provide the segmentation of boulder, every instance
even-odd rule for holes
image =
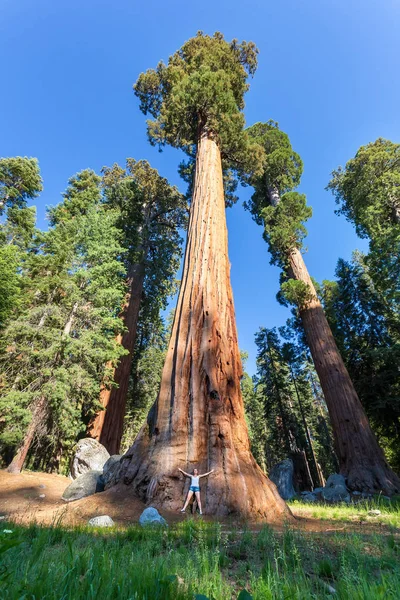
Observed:
[[[83,438],[76,445],[70,467],[70,472],[72,479],[75,479],[86,472],[93,471],[102,471],[105,464],[110,457],[110,455],[104,446],[94,439],[90,438]]]
[[[302,495],[302,501],[308,503],[314,503],[318,501],[318,497],[313,492],[309,492],[307,493]]]
[[[115,479],[118,474],[120,467],[120,461],[123,455],[113,455],[105,462],[103,469],[103,478],[105,489],[113,485]]]
[[[322,498],[327,502],[332,503],[343,502],[350,503],[350,495],[348,490],[346,486],[345,479],[343,475],[337,474],[333,474],[329,476],[325,486],[322,491]]]
[[[290,459],[285,459],[273,467],[269,474],[270,479],[277,487],[279,493],[281,497],[285,500],[289,500],[293,498],[296,494],[293,485],[293,476],[294,470],[293,461]]]
[[[78,500],[96,493],[104,491],[104,483],[102,477],[102,471],[90,471],[81,475],[70,484],[65,490],[63,494],[62,499],[67,502]]]
[[[156,525],[169,526],[165,520],[154,507],[147,507],[142,513],[139,519],[139,522],[142,527],[150,525]]]
[[[88,525],[90,526],[97,527],[113,527],[115,524],[111,517],[107,515],[102,515],[104,516],[98,516],[93,518],[88,521]]]

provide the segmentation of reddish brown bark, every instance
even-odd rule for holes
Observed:
[[[182,507],[188,483],[178,471],[178,467],[187,471],[197,467],[201,472],[216,470],[202,485],[202,494],[205,513],[221,516],[235,514],[272,521],[291,516],[275,487],[257,465],[250,451],[249,442],[240,387],[242,372],[237,336],[231,287],[220,150],[211,137],[203,133],[198,142],[193,196],[190,215],[187,244],[180,291],[158,398],[150,413],[147,425],[143,427],[136,440],[121,462],[118,482],[130,485],[141,498],[155,506],[176,510]]]
[[[113,379],[118,387],[103,387],[100,394],[100,401],[104,408],[96,416],[90,424],[88,430],[88,435],[96,439],[106,447],[110,454],[115,454],[119,453],[122,436],[130,374],[133,354],[136,339],[138,319],[143,290],[145,271],[144,263],[137,263],[131,267],[128,273],[128,281],[129,291],[127,295],[121,316],[126,330],[123,334],[118,336],[116,341],[128,351],[120,360],[113,373]]]
[[[7,471],[11,473],[20,473],[23,467],[25,460],[38,428],[43,419],[43,414],[46,407],[46,401],[44,397],[41,397],[34,406],[32,414],[32,418],[22,443],[9,466],[8,465]]]
[[[297,249],[292,249],[289,254],[290,269],[288,274],[295,279],[306,283],[313,297],[299,309],[307,340],[328,408],[334,434],[335,446],[341,473],[346,477],[349,488],[355,490],[384,493],[390,495],[400,491],[400,479],[390,468],[378,443],[370,427],[368,420],[336,344],[333,335],[305,264],[301,252]]]

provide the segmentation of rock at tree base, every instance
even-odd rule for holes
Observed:
[[[318,497],[312,492],[308,492],[310,493],[302,494],[302,501],[306,502],[307,503],[314,503],[318,501]]]
[[[346,486],[345,479],[343,475],[337,474],[333,474],[329,476],[325,486],[322,491],[322,498],[327,502],[334,503],[339,502],[343,502],[350,503],[350,495]]]
[[[280,495],[284,500],[288,500],[293,498],[296,494],[293,485],[293,481],[294,467],[292,459],[286,459],[275,465],[269,474],[270,479],[277,487],[278,491]]]
[[[110,455],[104,446],[94,439],[90,438],[84,438],[77,443],[71,463],[70,470],[71,477],[74,479],[87,472],[92,471],[102,471],[105,464],[110,457]]]
[[[103,469],[103,479],[105,488],[107,488],[114,484],[117,476],[119,472],[120,465],[120,461],[123,455],[113,455],[105,462]]]
[[[165,520],[154,507],[149,507],[144,510],[139,519],[139,522],[141,526],[155,525],[159,525],[168,526],[167,522]]]
[[[104,483],[102,479],[102,471],[90,471],[81,475],[70,484],[63,493],[62,499],[67,502],[78,500],[96,493],[104,491]]]
[[[90,526],[97,527],[113,527],[115,524],[111,517],[110,518],[108,515],[106,515],[95,517],[88,521],[88,525]]]

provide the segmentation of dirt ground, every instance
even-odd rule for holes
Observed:
[[[65,476],[36,472],[24,471],[20,474],[12,474],[0,469],[0,517],[4,516],[9,520],[23,524],[35,522],[45,525],[60,523],[65,526],[84,525],[92,516],[109,515],[118,526],[125,527],[137,522],[145,505],[124,486],[120,489],[112,489],[73,502],[65,503],[61,498],[64,490],[72,481]],[[320,520],[313,518],[302,509],[293,509],[295,518],[294,527],[304,531],[333,533],[337,531],[361,532],[363,533],[384,532],[386,527],[381,524],[364,523],[351,521],[347,522]],[[169,524],[176,523],[188,518],[188,514],[175,513],[159,510]],[[232,521],[223,523],[227,529],[237,529],[239,524]],[[255,524],[251,529],[258,530],[263,524]],[[205,515],[204,520],[212,520],[209,516]],[[277,525],[273,528],[281,529],[282,525]]]

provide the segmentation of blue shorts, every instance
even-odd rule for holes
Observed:
[[[190,486],[190,491],[196,492],[200,492],[200,487],[196,486]]]

